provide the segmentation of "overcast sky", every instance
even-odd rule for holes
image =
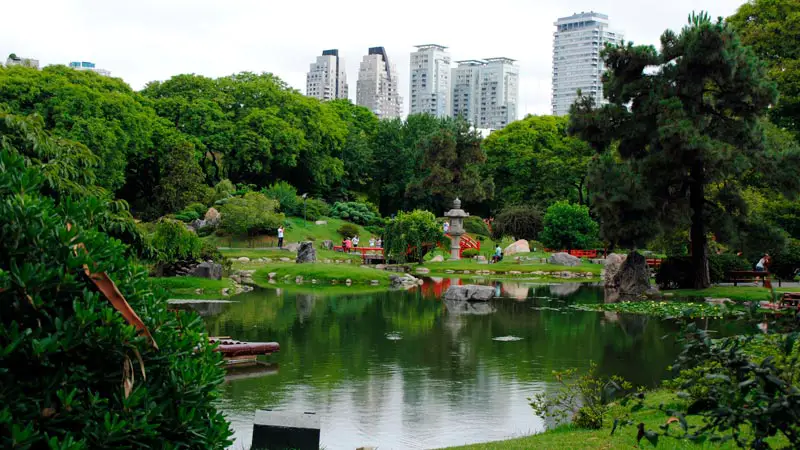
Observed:
[[[243,71],[272,72],[303,93],[308,66],[323,49],[338,48],[345,59],[351,100],[355,98],[359,62],[370,46],[384,46],[398,69],[406,112],[408,108],[409,55],[414,45],[433,43],[449,46],[453,60],[503,56],[516,59],[520,67],[520,115],[550,113],[553,21],[583,10],[609,14],[612,29],[623,31],[626,39],[637,44],[656,44],[664,28],[681,29],[691,11],[707,10],[713,17],[731,15],[745,0],[407,0],[403,1],[351,0],[326,1],[314,0],[39,0],[3,1],[0,50],[3,60],[12,51],[20,56],[38,58],[42,65],[67,63],[72,60],[91,61],[140,90],[150,80],[163,80],[180,73],[194,73],[215,77]]]

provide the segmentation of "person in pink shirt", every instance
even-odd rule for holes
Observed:
[[[345,241],[345,251],[346,253],[350,253],[352,248],[352,242],[350,238],[347,238]]]

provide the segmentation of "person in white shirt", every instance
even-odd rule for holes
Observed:
[[[374,237],[371,237],[369,241],[369,246],[371,247],[375,247],[376,242]]]
[[[758,262],[756,265],[756,271],[766,271],[770,261],[770,258],[768,254],[765,254]]]
[[[450,226],[448,221],[444,222],[443,227],[444,234],[448,234],[449,232],[449,230]]]
[[[353,246],[353,247],[357,247],[360,241],[358,236],[354,236],[352,240]]]
[[[284,229],[281,225],[277,230],[278,234],[278,247],[282,249],[284,237]]]

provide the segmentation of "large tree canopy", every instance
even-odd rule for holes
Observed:
[[[668,30],[661,36],[661,51],[649,46],[628,46],[605,49],[604,58],[609,71],[604,76],[604,91],[610,103],[598,109],[589,98],[584,97],[571,109],[571,132],[580,136],[602,153],[614,147],[631,170],[620,171],[618,175],[638,178],[618,182],[638,189],[640,195],[649,197],[651,203],[638,202],[637,207],[662,225],[691,224],[691,250],[695,274],[694,285],[700,289],[710,284],[707,260],[707,241],[709,205],[712,195],[724,195],[727,206],[738,196],[739,186],[733,182],[743,175],[759,170],[756,160],[763,156],[764,134],[759,119],[776,97],[775,85],[766,78],[766,68],[740,40],[732,28],[721,20],[713,22],[705,15],[692,15],[689,23],[678,35]],[[595,206],[605,221],[619,210]]]

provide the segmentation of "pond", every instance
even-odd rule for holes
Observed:
[[[431,448],[496,440],[542,431],[546,424],[532,412],[527,399],[536,393],[553,389],[552,371],[587,367],[593,360],[604,374],[621,374],[636,384],[654,386],[667,375],[666,368],[678,353],[673,339],[663,339],[679,329],[674,323],[644,316],[578,311],[566,307],[571,304],[603,302],[603,289],[591,285],[565,284],[549,286],[513,282],[495,283],[501,297],[468,315],[444,304],[440,296],[449,284],[461,280],[429,279],[423,287],[409,291],[354,294],[340,289],[336,294],[286,289],[258,290],[232,298],[233,302],[201,308],[210,334],[231,336],[239,340],[280,342],[281,351],[263,359],[270,364],[255,371],[231,371],[223,389],[221,407],[235,427],[236,448],[249,448],[255,409],[317,412],[322,421],[321,444],[325,449],[351,449],[372,444],[383,449]]]

